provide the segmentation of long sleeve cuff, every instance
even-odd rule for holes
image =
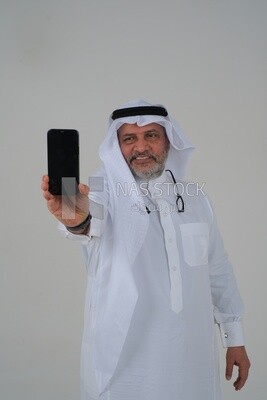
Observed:
[[[87,244],[91,239],[92,238],[91,233],[86,235],[72,234],[74,233],[69,232],[63,224],[59,223],[58,225],[58,229],[59,231],[64,237],[80,243],[81,244]]]
[[[94,237],[99,237],[101,236],[102,228],[102,221],[98,219],[93,217],[91,220],[89,232],[87,235],[84,235],[74,234],[68,231],[65,226],[61,223],[58,224],[58,228],[61,234],[65,237],[74,241],[79,242],[82,244],[86,244]]]
[[[236,322],[221,323],[219,326],[223,347],[227,348],[228,347],[243,346],[244,344],[244,337],[243,326],[241,321],[234,321]]]

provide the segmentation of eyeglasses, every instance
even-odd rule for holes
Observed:
[[[178,192],[176,195],[176,202],[177,210],[180,214],[180,212],[184,212],[184,201],[182,197]],[[166,172],[169,172],[175,185],[177,185],[177,183],[171,170],[166,170]]]

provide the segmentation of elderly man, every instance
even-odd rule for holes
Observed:
[[[164,107],[141,101],[133,101],[114,111],[111,117],[106,138],[100,148],[102,168],[90,181],[90,196],[88,185],[79,184],[79,192],[75,201],[75,218],[66,218],[67,203],[60,197],[49,194],[49,176],[43,176],[42,189],[50,211],[60,222],[60,229],[66,237],[78,241],[84,250],[88,274],[81,370],[82,400],[221,400],[215,325],[219,326],[223,345],[226,349],[226,379],[231,380],[234,366],[238,366],[238,375],[234,383],[235,390],[240,390],[246,381],[250,364],[244,345],[242,326],[243,305],[239,294],[231,265],[225,252],[212,207],[205,193],[196,186],[182,181],[186,164],[193,148]],[[66,209],[62,217],[62,206]]]

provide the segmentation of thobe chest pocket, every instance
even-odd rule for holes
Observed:
[[[185,224],[180,224],[180,228],[181,232],[183,248],[184,258],[185,262],[191,266],[195,266],[206,265],[208,262],[209,236],[209,229],[207,223],[189,223]]]

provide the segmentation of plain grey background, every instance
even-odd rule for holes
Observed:
[[[186,178],[204,182],[215,207],[227,250],[233,263],[246,308],[245,327],[247,347],[252,363],[251,375],[246,387],[239,393],[235,393],[232,384],[224,381],[224,349],[221,353],[221,371],[224,399],[264,400],[266,396],[266,314],[265,310],[266,246],[266,68],[267,0],[167,0],[160,2],[145,0],[126,1],[66,0],[0,0],[1,88],[1,210],[0,347],[0,398],[6,400],[79,400],[79,360],[83,321],[83,306],[86,274],[80,250],[76,244],[62,238],[57,231],[56,223],[48,213],[40,191],[41,176],[46,172],[46,133],[49,128],[76,128],[80,131],[81,176],[84,183],[98,165],[98,147],[104,137],[108,115],[125,101],[138,98],[165,104],[169,111],[180,123],[185,133],[196,147]]]

